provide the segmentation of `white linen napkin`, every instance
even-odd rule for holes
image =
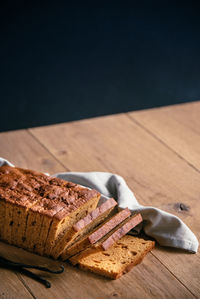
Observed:
[[[98,190],[104,198],[112,197],[118,201],[119,208],[125,208],[127,207],[134,212],[140,212],[143,218],[143,224],[139,226],[139,229],[143,229],[148,236],[152,237],[162,246],[168,246],[183,249],[193,253],[197,252],[199,243],[196,237],[184,222],[176,216],[154,207],[140,205],[122,177],[116,174],[104,172],[68,172],[66,173],[58,173],[53,176],[80,184],[84,186]],[[0,157],[0,166],[5,164],[13,166],[10,162]]]

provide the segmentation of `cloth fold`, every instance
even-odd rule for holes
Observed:
[[[140,205],[135,197],[134,193],[130,190],[125,181],[120,175],[104,172],[67,172],[65,173],[58,173],[53,176],[80,184],[84,186],[98,190],[102,195],[103,198],[113,197],[118,202],[119,208],[124,208],[128,207],[132,212],[140,212],[144,220],[143,223],[143,227],[139,225],[139,230],[143,229],[148,236],[152,237],[162,246],[166,246],[183,249],[192,253],[196,253],[198,249],[199,243],[195,235],[181,219],[160,209],[150,206],[146,206]],[[13,166],[10,162],[0,157],[0,166],[5,164]]]

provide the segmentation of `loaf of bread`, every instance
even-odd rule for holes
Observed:
[[[2,166],[0,169],[0,238],[11,244],[33,251],[42,255],[48,254],[59,236],[64,234],[79,220],[95,209],[100,198],[100,194],[95,190],[90,190],[79,185],[56,178],[51,177],[35,171],[7,166]]]
[[[152,241],[148,241],[128,235],[126,235],[114,244],[106,251],[102,249],[98,248],[92,248],[82,253],[71,258],[70,260],[72,264],[78,264],[81,269],[89,271],[108,277],[112,279],[116,279],[120,277],[131,270],[133,266],[134,266],[141,262],[145,255],[154,248],[156,242]]]
[[[73,225],[69,232],[68,232],[57,242],[51,252],[51,256],[55,259],[57,259],[64,250],[76,241],[82,236],[88,232],[89,232],[99,224],[105,220],[112,212],[117,203],[113,198],[110,198],[97,207],[97,208]]]
[[[82,251],[92,244],[96,243],[99,240],[105,236],[121,223],[127,218],[131,215],[131,212],[126,208],[107,220],[98,227],[93,231],[85,235],[78,241],[73,244],[64,251],[61,255],[62,260],[65,260],[74,255]]]
[[[100,193],[95,190],[88,189],[77,184],[48,176],[42,173],[31,170],[7,166],[2,166],[0,169],[0,239],[12,244],[42,255],[52,256],[56,259],[60,256],[64,261],[69,257],[72,264],[78,264],[80,268],[100,274],[110,278],[115,279],[127,272],[135,265],[139,263],[143,258],[156,244],[152,241],[148,241],[130,236],[124,235],[143,220],[141,215],[132,215],[128,209],[124,209],[113,216],[114,207],[116,207],[116,201],[111,198],[97,207],[100,197]]]

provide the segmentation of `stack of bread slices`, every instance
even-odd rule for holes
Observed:
[[[31,170],[7,166],[2,166],[0,169],[0,239],[12,244],[41,255],[49,256],[55,259],[70,260],[71,264],[78,265],[84,269],[115,279],[127,272],[135,265],[139,263],[143,258],[155,245],[153,241],[147,241],[126,234],[133,228],[143,221],[140,214],[132,215],[127,208],[118,212],[117,204],[115,200],[111,198],[105,201],[100,200],[100,193],[95,190],[88,189],[77,184],[48,176],[44,174]]]

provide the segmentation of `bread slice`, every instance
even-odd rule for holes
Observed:
[[[146,254],[153,249],[155,245],[155,241],[148,241],[128,235],[126,235],[118,241],[107,250],[105,251],[99,248],[95,248],[91,249],[93,252],[87,255],[87,254],[75,258],[78,259],[78,264],[81,269],[90,271],[112,279],[117,279],[132,269],[132,267],[140,263]],[[73,263],[74,257],[69,260]]]
[[[131,212],[126,208],[115,215],[95,229],[92,233],[89,233],[84,236],[78,241],[68,248],[61,254],[61,260],[65,260],[71,256],[76,254],[81,251],[85,249],[92,244],[96,243],[99,240],[106,235],[131,215]]]
[[[0,235],[2,239],[11,244],[25,248],[43,255],[46,247],[47,252],[58,236],[62,234],[80,219],[96,208],[101,194],[95,190],[90,190],[79,185],[56,178],[51,177],[35,171],[7,166],[2,166],[0,169],[0,192],[1,226]]]
[[[93,252],[93,248],[106,250],[110,248],[113,244],[121,238],[133,228],[143,221],[141,214],[136,214],[138,215],[132,215],[123,221],[116,227],[107,234],[97,242],[89,246],[84,250],[76,255],[72,259],[74,263],[78,262],[77,255],[79,259],[81,256],[89,255],[91,251],[92,252]]]
[[[110,198],[97,207],[97,208],[73,225],[69,232],[66,233],[57,243],[51,252],[51,256],[55,259],[57,259],[63,251],[64,250],[68,247],[74,242],[76,241],[82,236],[88,232],[89,232],[95,227],[99,224],[105,219],[106,219],[113,210],[117,203],[113,198]]]
[[[102,239],[99,242],[95,243],[95,247],[99,247],[103,249],[103,250],[107,250],[109,248],[117,241],[125,235],[132,229],[136,226],[143,221],[141,214],[136,214],[138,215],[133,215],[123,221],[115,230],[115,231],[108,236],[106,236]]]

